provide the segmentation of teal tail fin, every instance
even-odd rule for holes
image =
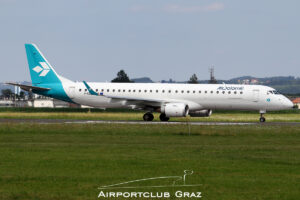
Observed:
[[[39,50],[35,44],[25,44],[25,46],[27,57],[30,72],[32,83],[33,85],[40,84],[56,83],[60,82],[58,75],[43,55]]]
[[[25,44],[25,46],[30,74],[32,82],[32,86],[29,87],[27,86],[28,89],[35,93],[53,98],[59,99],[64,101],[73,102],[66,92],[69,86],[75,83],[63,77],[58,75],[43,55],[39,50],[35,44]]]

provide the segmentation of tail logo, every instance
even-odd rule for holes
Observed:
[[[45,77],[48,73],[50,70],[50,68],[46,62],[39,62],[40,66],[39,65],[33,68],[33,69],[36,73],[40,73],[39,76],[41,77]]]

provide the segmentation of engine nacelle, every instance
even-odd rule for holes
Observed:
[[[212,114],[212,110],[208,109],[210,110],[203,110],[192,112],[191,112],[188,114],[192,117],[208,117]]]
[[[161,107],[161,113],[163,113],[167,116],[165,117],[185,117],[189,113],[189,109],[188,105],[187,105],[183,103],[167,103]]]

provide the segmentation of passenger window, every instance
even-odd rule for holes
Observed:
[[[208,91],[205,91],[205,95],[207,92]]]
[[[121,92],[120,88],[118,91],[119,92]]]
[[[109,89],[107,89],[107,92],[109,92]]]
[[[162,93],[166,92],[164,91],[166,90],[162,90]]]
[[[82,89],[79,89],[79,91],[80,93]]]
[[[115,89],[113,89],[113,92],[115,92]]]
[[[234,94],[237,94],[236,90],[235,92],[234,90]]]
[[[124,92],[127,90],[123,89],[123,93]]]
[[[147,91],[148,90],[144,90],[145,94]]]
[[[98,92],[98,89],[96,89],[96,92]]]
[[[213,91],[211,91],[211,94],[213,94]]]
[[[141,92],[141,90],[138,91]]]
[[[156,90],[156,93],[158,93],[158,90]]]
[[[150,93],[152,93],[152,90],[150,90]]]
[[[195,90],[192,92],[195,93]]]
[[[201,90],[199,90],[199,93],[201,93]]]
[[[240,92],[240,94],[243,94],[243,92]]]
[[[131,90],[128,90],[128,92],[131,92]]]
[[[178,90],[176,90],[175,93],[178,93]]]
[[[182,90],[181,93],[184,93],[184,90]]]
[[[84,90],[87,91],[87,89]]]
[[[135,90],[132,91],[135,92]]]
[[[101,89],[102,92],[104,92],[104,89]]]
[[[191,92],[189,91],[188,89],[187,93]]]
[[[225,91],[222,91],[223,94],[225,94]]]
[[[219,94],[219,91],[216,91],[217,94]]]

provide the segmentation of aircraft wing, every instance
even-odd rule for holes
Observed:
[[[6,84],[11,85],[18,86],[22,89],[26,91],[36,90],[39,91],[46,91],[51,89],[49,88],[40,87],[29,85],[20,84],[11,82],[7,82]]]
[[[123,101],[124,101],[126,105],[134,105],[145,106],[156,107],[160,107],[161,105],[162,104],[168,102],[168,101],[160,99],[156,99],[138,98],[122,96],[118,96],[102,95],[103,96],[111,99],[112,102]]]

